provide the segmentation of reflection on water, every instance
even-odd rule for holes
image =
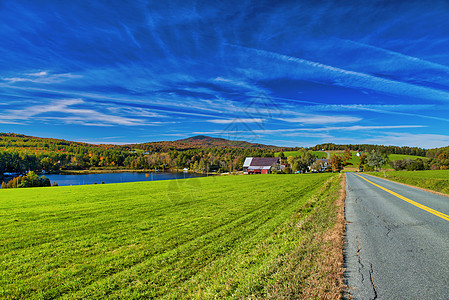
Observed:
[[[174,179],[182,179],[198,177],[202,177],[202,175],[196,174],[187,173],[179,172],[181,173],[163,172],[139,173],[122,172],[124,173],[113,173],[91,174],[80,174],[72,175],[54,174],[44,175],[50,179],[51,183],[56,182],[60,186],[80,185],[91,184],[95,183],[100,184],[101,182],[108,183],[118,183],[127,182],[148,181],[165,180]]]

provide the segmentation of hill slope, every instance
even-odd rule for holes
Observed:
[[[190,145],[194,147],[208,147],[213,148],[217,147],[224,148],[250,148],[271,149],[275,149],[280,148],[275,146],[256,143],[251,143],[244,141],[235,141],[222,138],[217,138],[201,135],[175,141],[181,143]]]

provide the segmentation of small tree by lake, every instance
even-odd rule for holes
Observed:
[[[50,181],[47,177],[43,176],[39,177],[35,172],[31,171],[29,171],[27,175],[23,176],[16,177],[12,179],[6,184],[4,186],[2,183],[2,188],[14,188],[35,187],[47,187],[51,186],[51,182]]]

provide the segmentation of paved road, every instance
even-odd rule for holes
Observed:
[[[372,182],[368,182],[354,173],[346,173],[346,196],[347,244],[345,251],[346,278],[352,297],[356,299],[449,299],[449,198],[366,175],[360,175]],[[371,183],[379,185],[405,198],[401,199]],[[426,207],[420,208],[408,202],[406,200],[412,200]],[[430,209],[436,210],[431,214]]]

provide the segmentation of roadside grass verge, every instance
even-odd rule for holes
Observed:
[[[425,170],[423,171],[387,171],[384,176],[384,172],[369,172],[368,174],[380,177],[384,177],[394,181],[427,189],[442,193],[449,195],[449,170]]]
[[[50,188],[10,189],[0,191],[0,299],[47,299],[56,297],[75,299],[125,298],[200,299],[268,298],[280,299],[340,298],[343,290],[342,251],[344,222],[341,218],[343,206],[340,193],[342,177],[332,174],[311,174],[307,175],[271,175],[215,177],[180,180]]]

